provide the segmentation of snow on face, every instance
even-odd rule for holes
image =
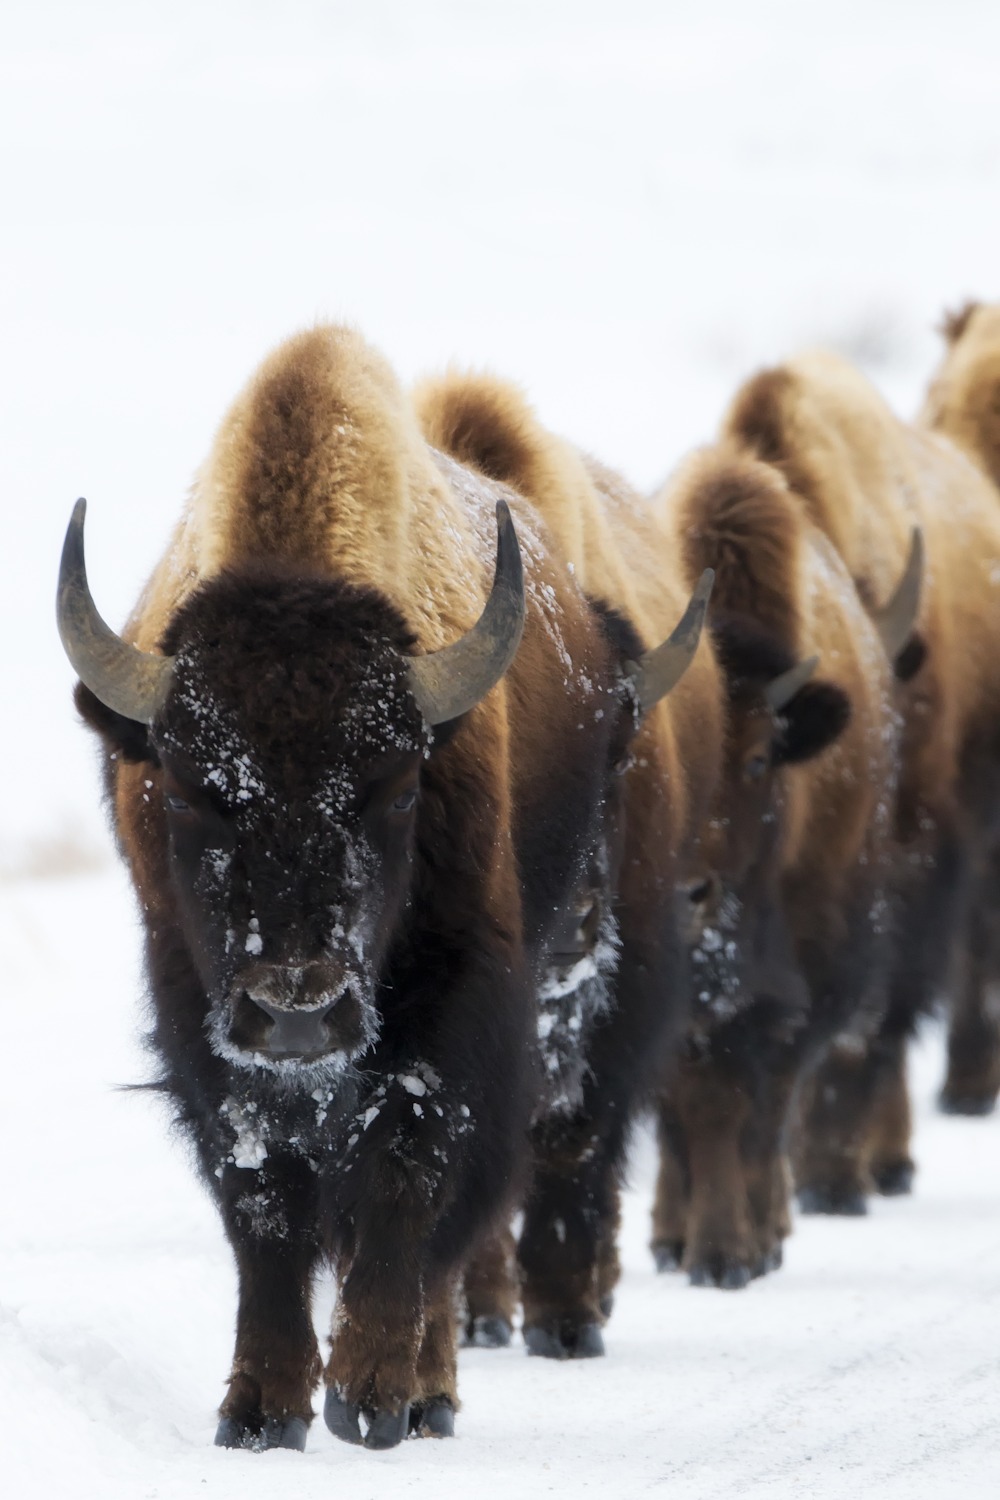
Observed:
[[[568,1114],[581,1105],[589,1036],[596,1021],[607,1012],[612,1002],[611,984],[618,964],[620,944],[617,926],[604,888],[591,893],[601,912],[593,936],[582,952],[567,964],[550,963],[542,975],[537,991],[538,1007],[536,1038],[544,1082],[543,1114]],[[606,859],[603,855],[596,863],[606,879]],[[582,926],[576,936],[581,943],[585,942]]]
[[[752,996],[748,991],[741,971],[739,941],[741,903],[731,891],[722,897],[714,925],[706,925],[691,952],[695,1029],[700,1029],[729,1021],[750,1002]]]
[[[263,1069],[287,1082],[316,1087],[342,1076],[377,1041],[380,1021],[375,998],[380,963],[388,943],[398,881],[409,879],[409,843],[396,832],[390,836],[369,808],[379,774],[420,761],[427,734],[410,699],[403,664],[362,663],[341,699],[311,722],[295,709],[288,685],[264,703],[276,726],[262,735],[251,713],[243,713],[238,684],[216,682],[197,651],[178,654],[174,690],[158,743],[166,763],[194,787],[190,809],[181,817],[167,813],[172,835],[172,872],[180,891],[183,916],[211,1000],[205,1026],[214,1052],[239,1069]],[[298,1011],[335,1007],[347,997],[358,1020],[350,1039],[308,1062],[269,1056],[266,1047],[237,1043],[231,1034],[234,1008],[250,982],[269,984],[268,973],[281,976],[280,1006]],[[296,991],[294,980],[324,965],[331,971],[330,989]]]

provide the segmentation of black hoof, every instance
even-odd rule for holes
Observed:
[[[804,1187],[797,1192],[796,1199],[801,1212],[808,1215],[817,1214],[857,1217],[865,1216],[869,1211],[865,1195],[858,1189],[835,1190],[830,1188]]]
[[[324,1406],[324,1419],[331,1433],[342,1441],[372,1449],[387,1449],[397,1446],[407,1435],[410,1425],[410,1407],[406,1403],[397,1414],[385,1411],[370,1411],[348,1402],[333,1388],[328,1388]],[[363,1418],[366,1425],[364,1433],[361,1424]]]
[[[557,1336],[546,1329],[541,1327],[524,1328],[524,1339],[528,1354],[534,1356],[557,1360],[562,1360],[568,1358],[568,1351]]]
[[[939,1107],[942,1112],[949,1115],[980,1117],[987,1116],[993,1112],[996,1104],[996,1096],[992,1093],[984,1095],[964,1094],[954,1094],[948,1091],[943,1091],[939,1098]]]
[[[679,1242],[661,1243],[652,1244],[652,1252],[655,1266],[658,1273],[676,1271],[680,1269],[683,1256],[683,1247]]]
[[[884,1196],[899,1196],[911,1194],[915,1172],[914,1163],[907,1161],[899,1161],[875,1170],[873,1175],[878,1192]]]
[[[595,1323],[588,1323],[580,1326],[577,1331],[575,1340],[570,1348],[569,1358],[578,1359],[603,1357],[605,1353],[605,1347],[601,1327]]]
[[[599,1324],[592,1322],[571,1327],[566,1325],[557,1332],[538,1326],[524,1329],[524,1339],[529,1355],[558,1360],[593,1358],[604,1356],[605,1350],[603,1338]]]
[[[510,1323],[503,1316],[481,1315],[473,1320],[467,1335],[468,1345],[481,1348],[502,1348],[510,1346],[513,1331]]]
[[[769,1274],[781,1268],[783,1261],[783,1251],[782,1246],[778,1244],[761,1256],[754,1271],[754,1276],[759,1277]]]
[[[281,1448],[305,1452],[308,1430],[307,1422],[300,1418],[266,1418],[261,1421],[241,1421],[231,1417],[225,1417],[220,1420],[214,1440],[215,1446],[258,1452]]]
[[[324,1407],[324,1420],[331,1433],[340,1440],[360,1446],[363,1442],[360,1426],[360,1407],[346,1402],[337,1390],[331,1387],[327,1390]]]
[[[411,1408],[409,1421],[411,1435],[422,1437],[445,1438],[454,1436],[455,1420],[455,1411],[448,1398],[438,1398],[421,1407],[415,1406]]]
[[[395,1447],[407,1436],[410,1429],[410,1406],[406,1402],[396,1414],[386,1411],[378,1411],[371,1414],[368,1427],[364,1437],[364,1447],[374,1450],[385,1450]]]
[[[689,1285],[697,1287],[715,1287],[725,1290],[737,1290],[745,1288],[752,1279],[750,1268],[741,1264],[727,1262],[716,1266],[704,1263],[692,1266],[689,1271]]]

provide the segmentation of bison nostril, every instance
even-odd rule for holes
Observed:
[[[709,878],[689,886],[687,893],[689,901],[693,904],[699,905],[708,901],[712,891],[712,884]]]
[[[273,1017],[265,1006],[259,1003],[247,992],[242,991],[233,1008],[230,1030],[231,1039],[239,1047],[248,1051],[266,1050],[266,1042],[274,1024]]]

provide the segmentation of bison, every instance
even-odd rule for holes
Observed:
[[[561,556],[628,660],[661,639],[689,604],[675,638],[677,688],[664,700],[639,682],[637,737],[609,770],[605,842],[577,890],[570,918],[550,948],[540,982],[540,1051],[550,1087],[536,1111],[532,1129],[534,1168],[517,1249],[518,1283],[509,1246],[496,1239],[466,1280],[472,1334],[478,1317],[490,1328],[507,1326],[520,1289],[528,1351],[557,1359],[602,1353],[600,1327],[609,1313],[618,1270],[615,1248],[619,1184],[632,1122],[686,1025],[687,984],[679,924],[678,871],[706,814],[720,765],[722,733],[714,658],[702,646],[680,680],[696,644],[712,575],[705,573],[689,589],[643,504],[621,478],[545,430],[517,388],[495,376],[455,373],[423,382],[415,396],[426,438],[478,472],[511,486],[540,512]],[[585,1043],[569,1080],[559,1055],[580,1035]]]
[[[1000,811],[1000,680],[994,643],[996,580],[1000,573],[1000,513],[991,484],[945,436],[901,423],[859,372],[835,355],[814,352],[752,378],[737,394],[725,422],[726,436],[743,450],[779,469],[804,513],[834,543],[868,612],[876,612],[904,568],[914,526],[921,531],[927,563],[915,629],[894,654],[895,703],[902,720],[901,764],[892,820],[898,850],[890,892],[893,943],[885,1018],[867,1045],[834,1046],[818,1075],[806,1108],[797,1164],[800,1203],[807,1209],[860,1214],[873,1187],[884,1193],[908,1192],[913,1174],[905,1067],[905,1045],[917,1019],[949,984],[957,934],[965,930],[971,876]]]
[[[973,871],[967,930],[960,942],[951,994],[947,1074],[940,1098],[942,1108],[949,1113],[984,1114],[993,1110],[1000,1088],[1000,1013],[997,1008],[997,985],[1000,980],[1000,848],[994,835],[979,848]],[[926,398],[920,421],[930,430],[948,438],[990,478],[995,491],[1000,488],[1000,307],[972,302],[944,318],[945,355]]]
[[[684,1267],[692,1284],[737,1288],[781,1264],[783,1240],[790,1229],[785,1141],[796,1087],[834,1036],[874,1029],[881,1013],[888,928],[886,897],[897,754],[884,637],[909,631],[908,579],[876,629],[860,605],[845,568],[825,536],[807,521],[778,471],[724,445],[693,455],[654,500],[692,575],[711,565],[716,576],[708,632],[723,673],[727,750],[712,810],[688,878],[693,959],[693,1014],[675,1073],[667,1079],[659,1109],[661,1164],[653,1216],[653,1251],[659,1269]]]
[[[224,418],[184,516],[120,638],[99,618],[85,579],[82,502],[68,529],[57,600],[62,641],[81,680],[75,696],[84,720],[100,735],[113,822],[142,910],[159,1082],[190,1135],[234,1252],[240,1281],[235,1353],[216,1442],[244,1448],[304,1448],[316,1382],[326,1383],[325,1421],[338,1438],[379,1449],[413,1432],[448,1435],[457,1408],[454,1291],[465,1260],[521,1190],[527,1132],[540,1092],[533,1060],[539,970],[586,874],[605,845],[609,769],[626,757],[638,707],[665,692],[692,653],[690,640],[638,655],[583,597],[525,500],[429,448],[391,371],[355,332],[321,326],[288,340],[262,365]],[[325,1258],[336,1266],[338,1294],[329,1359],[323,1367],[311,1317],[311,1280]]]

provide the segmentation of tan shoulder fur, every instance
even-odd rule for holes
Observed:
[[[411,405],[385,361],[351,328],[321,325],[288,339],[265,360],[223,418],[209,455],[197,476],[185,517],[130,622],[129,637],[144,649],[154,648],[170,615],[194,585],[224,569],[271,559],[377,588],[401,610],[427,649],[435,649],[469,628],[479,613],[491,580],[496,531],[492,515],[473,513],[444,480],[423,439]]]

